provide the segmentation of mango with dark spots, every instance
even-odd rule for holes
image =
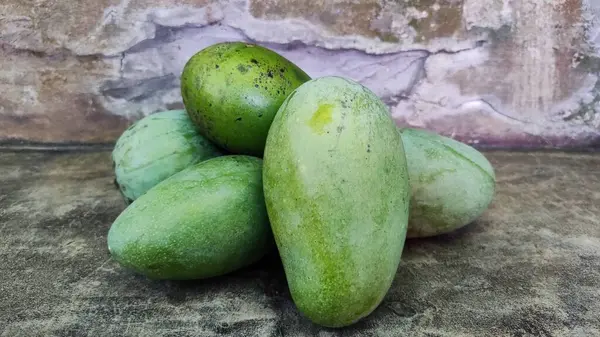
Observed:
[[[189,166],[223,154],[219,148],[197,132],[186,111],[182,110],[169,110],[151,114],[137,121],[124,131],[115,144],[112,154],[116,179],[114,179],[128,204],[142,195],[158,183]]]
[[[163,181],[136,200],[117,217],[109,231],[107,241],[110,254],[121,266],[152,279],[186,280],[208,278],[226,274],[256,262],[274,247],[262,190],[262,159],[241,155],[227,155],[208,160],[189,167]]]
[[[293,63],[279,54],[267,48],[254,44],[239,42],[225,42],[212,45],[198,52],[189,59],[183,70],[181,81],[181,92],[184,104],[191,118],[197,126],[200,133],[224,149],[232,153],[262,156],[269,127],[280,105],[293,90],[311,78],[305,72]]]
[[[298,87],[284,102],[275,117],[268,134],[264,156],[263,182],[267,210],[292,297],[300,312],[314,322],[327,327],[348,326],[367,316],[379,305],[389,289],[398,268],[406,236],[410,193],[406,160],[400,136],[386,106],[373,92],[356,82],[339,77],[331,76],[312,80]]]
[[[495,192],[495,175],[493,167],[483,154],[469,145],[463,143],[427,130],[408,128],[400,129],[408,165],[411,194],[409,224],[407,237],[411,238],[420,237],[428,237],[451,232],[476,220],[489,207]]]

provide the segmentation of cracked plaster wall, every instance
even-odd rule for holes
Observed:
[[[113,142],[132,121],[155,111],[182,107],[179,89],[179,75],[187,59],[197,51],[213,43],[230,40],[253,41],[276,50],[302,67],[312,76],[339,75],[357,80],[375,91],[388,105],[398,124],[425,127],[479,146],[559,147],[600,145],[600,0],[322,0],[171,0],[112,0],[82,1],[52,0],[34,1],[6,0],[0,4],[0,142]]]

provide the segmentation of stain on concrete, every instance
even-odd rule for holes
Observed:
[[[463,30],[463,19],[462,15],[463,9],[463,0],[410,0],[406,2],[402,1],[406,4],[406,9],[410,8],[414,10],[419,14],[410,19],[409,24],[415,30],[416,34],[415,41],[421,43],[437,38],[445,38],[452,37]]]
[[[374,37],[378,36],[379,32],[371,28],[371,23],[380,13],[382,8],[381,1],[377,0],[367,0],[357,1],[345,0],[333,2],[324,0],[285,0],[281,1],[267,0],[252,0],[250,3],[250,12],[254,17],[271,20],[289,18],[301,18],[315,23],[321,25],[338,34],[357,34],[369,37]]]

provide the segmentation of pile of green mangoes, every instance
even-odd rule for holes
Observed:
[[[477,150],[465,144],[426,130],[397,127],[384,103],[371,90],[350,79],[334,76],[312,78],[296,65],[276,52],[258,45],[241,42],[226,42],[213,45],[199,51],[188,60],[181,75],[181,93],[185,109],[157,112],[139,120],[126,130],[118,140],[112,154],[117,184],[128,205],[112,224],[107,237],[109,253],[121,266],[152,279],[175,280],[201,279],[223,275],[255,263],[272,250],[280,256],[293,301],[300,312],[311,321],[326,327],[348,326],[367,316],[380,304],[390,287],[398,268],[406,238],[426,237],[450,232],[466,225],[480,216],[490,204],[495,190],[495,173],[489,161]]]

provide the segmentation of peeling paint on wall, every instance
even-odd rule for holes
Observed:
[[[54,142],[111,142],[133,120],[159,110],[181,107],[179,77],[185,61],[198,50],[216,42],[238,40],[256,42],[276,50],[302,67],[313,77],[336,74],[357,80],[374,90],[389,106],[399,125],[421,126],[482,146],[537,146],[548,147],[592,144],[600,139],[598,111],[600,23],[600,4],[590,0],[522,0],[440,0],[242,1],[178,0],[166,9],[161,1],[111,0],[75,3],[60,0],[35,11],[16,0],[9,0],[0,7],[7,15],[0,20],[0,54],[6,60],[0,68],[0,89],[5,94],[0,99],[0,139],[19,139]]]

